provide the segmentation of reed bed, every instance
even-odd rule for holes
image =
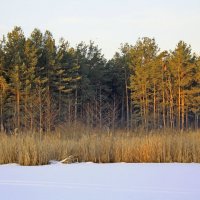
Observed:
[[[177,133],[173,132],[147,133],[129,133],[119,132],[114,134],[110,133],[87,133],[81,134],[81,132],[72,134],[67,132],[63,133],[58,132],[50,133],[46,133],[41,135],[37,133],[23,133],[16,135],[9,135],[0,133],[0,164],[15,163],[22,165],[41,165],[48,164],[50,160],[57,160],[59,161],[70,156],[77,159],[71,161],[86,162],[106,163],[123,162],[133,163],[146,162],[167,163],[172,162],[189,163],[193,162],[200,163],[200,132],[189,132]]]

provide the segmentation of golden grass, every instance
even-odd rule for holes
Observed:
[[[122,132],[113,134],[103,133],[99,133],[93,134],[85,133],[81,135],[75,132],[73,134],[63,133],[53,133],[45,134],[40,137],[38,133],[30,134],[31,133],[24,134],[12,135],[0,134],[0,164],[13,163],[18,163],[22,165],[39,165],[48,164],[50,160],[61,160],[71,155],[75,156],[79,162],[88,162],[86,161],[107,163],[114,162],[190,162],[200,163],[200,132],[180,133],[150,133],[146,134],[142,133],[133,133],[127,134]]]

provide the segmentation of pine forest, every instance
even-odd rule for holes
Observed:
[[[50,31],[43,33],[38,29],[34,29],[30,36],[26,38],[21,27],[13,27],[15,28],[0,40],[0,114],[1,131],[10,132],[15,130],[26,131],[37,131],[48,132],[53,131],[58,127],[66,127],[80,123],[92,128],[96,128],[109,130],[113,132],[118,129],[124,129],[128,131],[140,129],[147,131],[155,129],[163,129],[168,128],[182,130],[195,129],[199,129],[200,101],[200,58],[197,54],[193,53],[191,47],[183,41],[178,42],[176,48],[172,51],[163,51],[161,52],[155,40],[147,37],[139,39],[134,45],[126,44],[121,45],[118,53],[117,51],[112,59],[106,60],[98,46],[92,41],[88,44],[81,42],[75,48],[70,46],[69,42],[62,38],[57,46]]]

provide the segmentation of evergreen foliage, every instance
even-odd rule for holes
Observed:
[[[99,48],[92,41],[88,44],[81,42],[74,48],[70,46],[68,42],[61,38],[57,46],[50,31],[45,31],[44,35],[39,29],[35,29],[27,39],[20,27],[15,27],[9,34],[0,41],[0,119],[1,131],[9,132],[18,130],[23,131],[27,130],[36,131],[51,131],[58,127],[65,125],[75,125],[78,123],[83,123],[90,127],[96,127],[114,132],[118,128],[126,128],[127,131],[141,128],[147,130],[164,128],[170,128],[182,130],[191,128],[196,129],[200,126],[199,118],[200,112],[200,59],[197,55],[192,53],[191,47],[182,41],[179,42],[174,50],[170,52],[165,51],[161,52],[154,39],[148,38],[143,38],[138,40],[135,45],[124,44],[111,60],[107,61]]]

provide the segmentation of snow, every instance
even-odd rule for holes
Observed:
[[[52,165],[40,166],[20,166],[15,164],[1,165],[0,168],[0,199],[3,200],[37,200],[92,200],[174,200],[200,200],[200,164],[180,164],[176,163],[166,164],[129,164],[125,163],[107,164],[82,163],[76,164],[65,164],[57,163]]]

